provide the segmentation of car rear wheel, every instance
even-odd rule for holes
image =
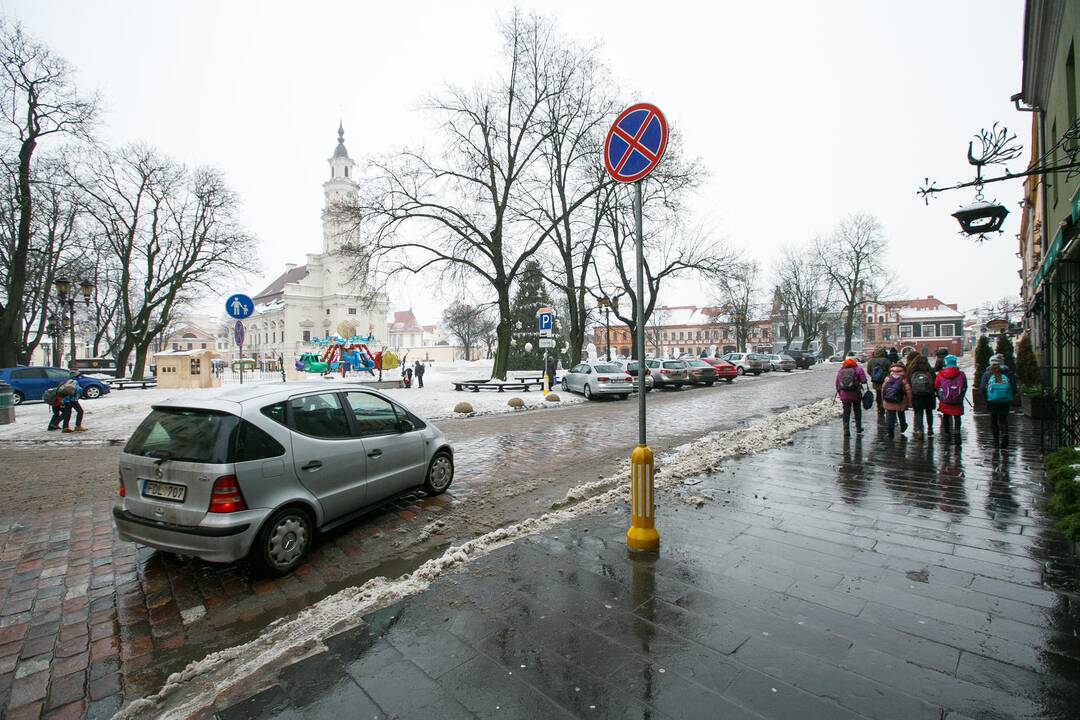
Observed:
[[[738,366],[736,370],[737,374],[741,376],[745,374],[745,370],[742,366]]]
[[[100,388],[96,386],[92,385],[88,386],[84,389],[84,396],[88,399],[96,399],[100,397],[102,393]]]
[[[454,470],[452,458],[448,452],[440,451],[434,456],[429,465],[423,489],[428,495],[436,495],[444,493],[452,483]]]
[[[562,388],[564,392],[569,393],[570,389],[567,381],[565,377],[562,381]]]
[[[585,399],[589,400],[593,400],[593,394],[590,385],[586,384],[584,387],[584,395]]]
[[[24,401],[24,397],[22,393],[18,391],[13,391],[13,405],[20,405]]]
[[[253,551],[256,560],[269,572],[276,575],[284,575],[293,571],[302,562],[310,547],[312,539],[312,521],[307,513],[299,508],[289,507],[278,511],[265,523],[257,538]]]

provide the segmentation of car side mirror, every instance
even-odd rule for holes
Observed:
[[[415,428],[414,424],[408,419],[402,419],[398,421],[398,431],[401,433],[412,432]]]

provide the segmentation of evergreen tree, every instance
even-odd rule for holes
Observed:
[[[520,274],[511,308],[512,328],[514,335],[507,366],[509,370],[525,370],[541,372],[543,368],[544,351],[539,346],[537,311],[542,307],[554,307],[542,277],[540,265],[536,260],[530,260],[524,266]],[[558,353],[563,343],[556,326],[552,336],[555,341],[556,348],[549,349],[549,356]],[[529,342],[533,348],[527,352],[525,347]]]
[[[1038,365],[1029,337],[1025,334],[1017,344],[1017,363],[1016,370],[1018,380],[1021,386],[1038,386],[1040,379]]]
[[[979,387],[982,376],[989,364],[989,360],[993,353],[990,346],[988,336],[982,335],[977,342],[975,350],[975,368],[974,387]]]
[[[1000,354],[1004,357],[1005,365],[1011,369],[1016,369],[1016,361],[1014,355],[1014,347],[1012,342],[1006,334],[1002,334],[998,338],[995,349],[995,353]]]

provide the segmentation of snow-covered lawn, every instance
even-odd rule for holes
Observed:
[[[209,398],[237,385],[227,384],[220,388],[197,390],[128,389],[116,390],[96,400],[83,400],[85,434],[66,434],[45,431],[51,410],[40,402],[24,404],[16,408],[16,423],[0,426],[0,441],[77,441],[83,443],[101,443],[126,439],[148,412],[152,404],[173,397]],[[516,412],[506,404],[513,397],[519,398],[526,404],[524,410],[556,407],[583,402],[583,397],[558,391],[561,402],[546,402],[541,391],[470,392],[454,390],[450,382],[488,379],[491,371],[491,360],[435,365],[426,369],[424,387],[399,388],[381,390],[424,418],[435,420],[461,416],[453,411],[458,402],[468,402],[477,414]],[[345,379],[353,381],[371,379],[369,375],[352,373]],[[397,380],[401,375],[396,371],[383,373],[384,380]],[[328,376],[327,380],[340,380],[340,375]],[[311,375],[310,380],[320,380],[319,376]]]

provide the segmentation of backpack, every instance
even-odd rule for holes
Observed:
[[[839,382],[839,391],[852,391],[856,390],[860,387],[860,383],[858,381],[855,368],[845,368],[840,371]]]
[[[902,403],[904,400],[904,381],[902,377],[890,377],[885,383],[883,389],[883,398],[886,402],[893,403]]]
[[[918,371],[913,374],[911,380],[912,392],[913,396],[926,397],[930,397],[934,394],[932,377],[929,372],[923,371]]]
[[[1011,384],[1008,378],[1002,373],[999,378],[990,373],[986,388],[986,398],[987,402],[1011,402],[1013,399],[1013,393]]]
[[[57,387],[46,389],[42,397],[42,402],[47,405],[52,406],[55,402],[57,394]]]
[[[942,377],[938,393],[939,398],[942,403],[953,405],[962,405],[964,394],[964,377],[962,373],[951,377]]]
[[[78,385],[75,380],[67,380],[60,385],[57,389],[57,393],[62,397],[77,395]]]
[[[883,365],[879,364],[875,364],[871,371],[871,379],[873,383],[878,384],[882,383],[885,378],[886,371]]]

